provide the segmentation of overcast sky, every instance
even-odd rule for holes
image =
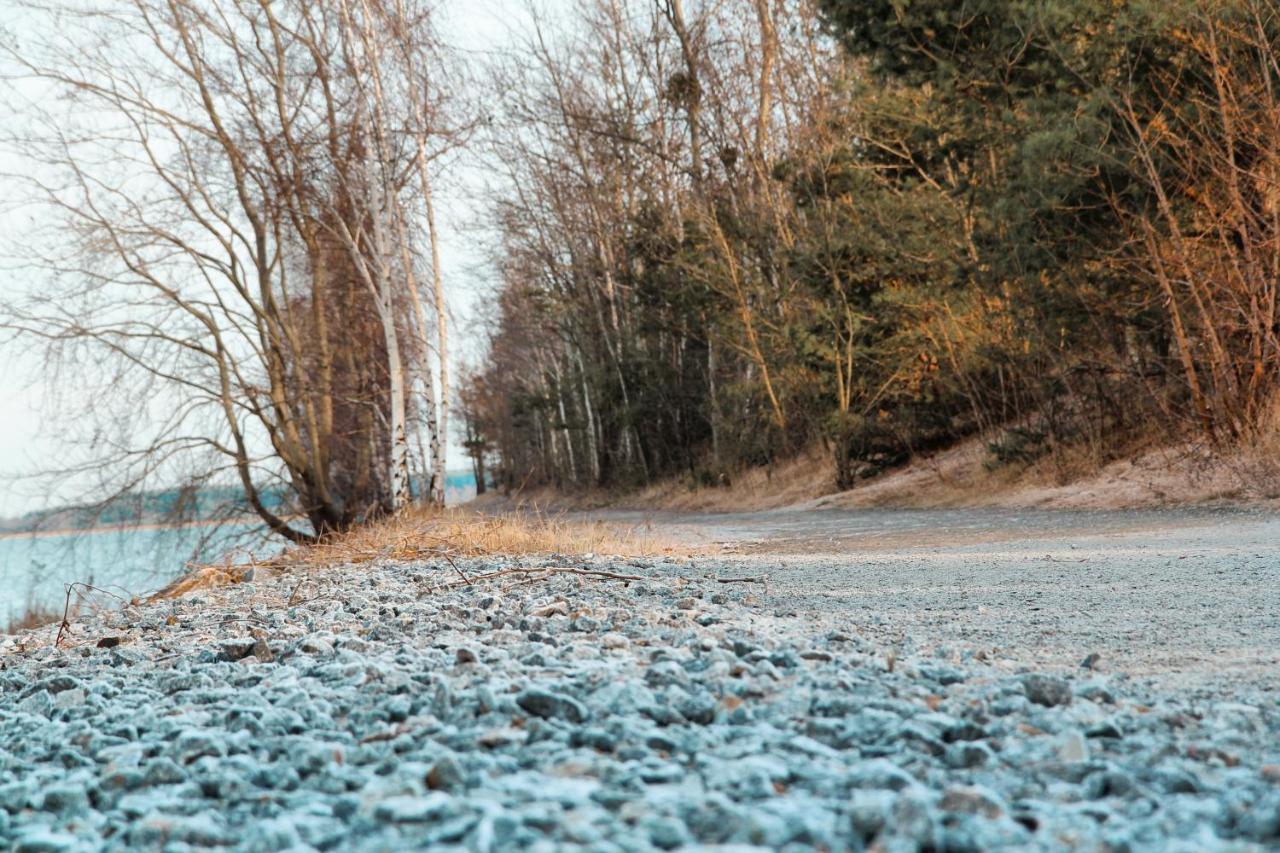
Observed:
[[[28,354],[0,342],[0,518],[76,499],[75,493],[53,496],[44,493],[42,484],[25,476],[56,462],[64,450],[45,437],[43,390],[37,362]],[[476,250],[477,236],[472,229],[479,211],[470,191],[484,183],[481,174],[465,171],[444,182],[439,190],[442,213],[442,263],[453,321],[451,343],[458,358],[474,358],[478,348],[473,336],[477,299],[489,285],[484,274],[482,255]],[[451,43],[477,59],[506,47],[526,16],[522,0],[444,0],[441,25]],[[31,212],[12,206],[0,209],[0,232],[9,239],[29,226]],[[0,255],[0,286],[7,295],[31,285],[11,269],[11,263]],[[20,12],[13,0],[0,0],[0,27],[14,28]],[[449,468],[455,469],[468,467],[455,437],[450,435]],[[0,150],[0,174],[22,167],[21,161]],[[539,6],[565,8],[572,0],[543,0]],[[6,198],[4,183],[0,177],[0,199]]]

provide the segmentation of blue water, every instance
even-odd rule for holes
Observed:
[[[67,584],[81,582],[105,589],[125,599],[156,591],[183,573],[188,561],[205,562],[225,560],[243,562],[251,550],[261,554],[280,547],[263,541],[260,524],[229,524],[220,528],[198,527],[147,529],[114,529],[45,536],[16,535],[0,538],[0,630],[32,606],[61,613]],[[107,606],[120,603],[105,593],[88,593],[86,601]]]
[[[187,562],[245,562],[250,553],[264,555],[280,549],[280,541],[265,538],[260,522],[247,522],[214,527],[192,526],[181,528],[137,529],[124,528],[40,536],[24,535],[0,536],[0,632],[14,619],[33,607],[62,613],[67,584],[81,582],[105,589],[126,599],[156,591],[184,573]],[[475,497],[475,479],[470,472],[450,472],[446,479],[447,502],[453,506]],[[120,603],[105,593],[86,593],[88,602],[109,606]]]
[[[476,496],[476,483],[474,473],[469,471],[466,472],[447,472],[446,477],[446,503],[451,506],[471,500]]]

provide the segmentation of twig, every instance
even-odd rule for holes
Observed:
[[[472,581],[468,577],[457,565],[447,552],[448,551],[439,551],[438,553],[445,558],[466,584],[467,585],[472,585]]]
[[[225,625],[242,622],[247,623],[251,623],[271,627],[270,623],[262,619],[255,617],[231,617],[220,620],[217,624],[221,625]]]
[[[475,575],[469,578],[460,572],[466,585],[473,585],[473,581],[486,581],[514,575],[526,576],[520,581],[510,585],[505,589],[546,580],[557,574],[568,574],[590,578],[627,581],[661,580],[661,578],[624,574],[602,570],[559,566],[549,567],[511,567]],[[721,584],[748,583],[767,585],[768,575],[759,577],[715,578],[716,582]],[[464,584],[455,581],[426,588],[423,594],[455,588]],[[673,579],[690,584],[694,579],[678,577]]]
[[[70,610],[70,602],[72,593],[78,586],[86,591],[93,591],[102,593],[110,596],[125,604],[130,603],[126,599],[108,590],[97,587],[91,584],[76,581],[65,585],[65,595],[63,616],[55,640],[55,647],[60,647],[67,633],[71,627],[69,620]]]
[[[65,595],[63,616],[55,640],[55,647],[60,647],[63,641],[65,633],[70,630],[69,616],[70,598],[75,583],[65,585]]]
[[[359,743],[363,745],[392,740],[413,730],[413,729],[402,724],[394,728],[370,734],[360,740]]]
[[[293,607],[296,602],[296,597],[306,579],[305,577],[299,580],[299,581],[292,591],[286,603],[285,607]]]
[[[635,581],[647,580],[644,576],[631,575],[609,572],[603,570],[583,569],[572,567],[544,567],[540,569],[522,569],[522,571],[545,571],[557,573],[569,573],[583,576],[596,577],[618,580]]]
[[[628,581],[646,580],[643,576],[627,575],[599,570],[584,569],[572,567],[510,567],[473,576],[465,581],[469,585],[474,581],[483,581],[511,575],[541,575],[537,580],[546,579],[555,574],[567,574],[604,579]],[[451,589],[463,585],[459,582],[451,582],[428,588],[428,592]]]
[[[503,592],[511,590],[521,586],[537,583],[550,579],[551,574],[543,574],[536,576],[529,576],[524,579],[508,584],[502,588]]]

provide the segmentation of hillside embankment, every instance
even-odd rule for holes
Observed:
[[[1011,508],[1122,510],[1207,506],[1280,508],[1280,464],[1274,447],[1256,445],[1227,450],[1190,442],[1176,445],[1136,446],[1118,458],[1102,461],[1084,448],[1067,448],[1034,461],[995,464],[988,438],[970,438],[947,450],[921,456],[904,465],[867,478],[848,491],[836,490],[834,465],[828,453],[816,449],[771,466],[739,470],[718,487],[695,483],[687,476],[675,477],[641,489],[570,491],[532,488],[482,496],[477,506],[497,510],[520,506],[551,510],[620,509],[707,512],[744,512],[788,508]]]

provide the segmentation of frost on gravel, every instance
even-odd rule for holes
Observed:
[[[513,576],[440,591],[458,573],[448,564],[387,564],[273,578],[80,622],[64,648],[53,648],[50,629],[4,641],[0,664],[0,846],[21,851],[228,848],[259,850],[549,849],[641,850],[720,845],[806,850],[1177,849],[1267,849],[1280,845],[1280,711],[1275,698],[1164,694],[1117,675],[1013,671],[988,649],[931,649],[927,638],[891,651],[861,637],[857,616],[781,615],[763,607],[757,588],[677,577],[707,566],[594,562],[594,567],[646,575],[633,583],[560,575],[530,583]],[[492,560],[459,562],[471,574],[494,568]]]

